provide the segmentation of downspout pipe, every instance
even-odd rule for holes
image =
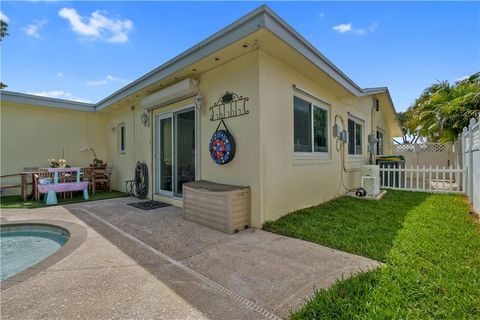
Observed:
[[[377,100],[376,96],[373,96],[372,99],[371,118],[371,133],[372,137],[376,137],[376,121],[375,112],[378,111],[377,106]],[[369,154],[369,164],[374,164],[375,160],[375,144],[371,142],[371,146]]]

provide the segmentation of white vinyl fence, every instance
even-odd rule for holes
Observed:
[[[459,155],[460,157],[459,162],[463,164],[462,167],[466,169],[468,173],[465,178],[464,184],[466,185],[466,193],[474,209],[478,213],[480,213],[480,116],[478,120],[471,119],[468,128],[463,128],[463,133],[459,135],[458,143],[459,149]]]
[[[458,165],[457,160],[456,151],[451,143],[436,143],[424,142],[426,143],[404,144],[398,144],[394,143],[392,146],[392,153],[398,155],[402,155],[405,159],[406,166],[424,166],[434,166],[445,167],[456,166]]]
[[[380,188],[416,191],[438,192],[465,193],[466,169],[456,168],[451,167],[445,168],[434,167],[418,166],[401,167],[392,165],[380,167]]]
[[[464,128],[463,133],[459,135],[455,148],[458,157],[455,161],[459,166],[446,166],[442,167],[429,165],[413,165],[395,164],[385,167],[380,167],[380,188],[417,191],[463,193],[467,195],[475,211],[480,214],[480,119],[471,119],[468,128]],[[398,151],[409,152],[416,152],[422,148],[426,149],[429,152],[439,152],[444,151],[431,148],[439,148],[439,144],[433,147],[431,143],[428,148],[424,145],[417,146],[407,145],[398,147]]]

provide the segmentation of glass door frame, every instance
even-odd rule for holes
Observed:
[[[173,149],[174,140],[173,133],[173,113],[168,112],[166,113],[162,113],[155,116],[155,128],[154,133],[155,142],[154,151],[155,185],[155,194],[166,196],[173,196],[173,156],[174,158]],[[171,154],[172,160],[172,182],[171,191],[161,189],[161,165],[159,162],[161,161],[160,156],[161,158],[161,136],[160,138],[161,129],[160,122],[165,119],[170,119],[171,127],[171,140],[172,150]]]
[[[191,111],[194,111],[195,121],[194,119],[195,124],[194,128],[195,132],[195,158],[194,162],[195,168],[195,180],[199,180],[199,110],[193,103],[173,110],[154,114],[155,121],[154,122],[155,126],[153,131],[154,135],[153,154],[155,172],[154,179],[154,195],[169,197],[175,199],[182,200],[183,198],[175,194],[177,181],[177,166],[176,133],[177,119],[175,115]],[[172,130],[172,176],[172,186],[170,191],[160,189],[161,185],[160,179],[161,175],[160,154],[161,142],[162,140],[160,136],[160,120],[171,118]]]

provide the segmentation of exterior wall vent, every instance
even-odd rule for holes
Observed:
[[[199,90],[199,85],[198,81],[188,78],[154,93],[147,96],[142,100],[141,104],[142,108],[147,110],[161,107],[180,100],[192,97],[198,94]]]
[[[380,106],[378,98],[374,97],[373,100],[373,106],[378,113],[379,109]]]

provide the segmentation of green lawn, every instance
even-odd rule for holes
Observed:
[[[385,262],[385,266],[369,273],[363,273],[351,278],[339,281],[328,290],[320,290],[304,307],[291,315],[291,319],[480,319],[480,224],[473,222],[463,196],[394,191],[389,191],[380,202],[343,197],[318,206],[292,213],[274,222],[266,223],[264,228],[270,231],[318,243]]]
[[[33,200],[22,201],[21,196],[2,196],[0,199],[0,208],[5,209],[33,208],[45,207],[46,206],[43,200],[43,195],[40,202]],[[128,194],[118,191],[112,190],[112,192],[106,191],[96,191],[95,195],[90,194],[90,197],[88,201],[93,201],[127,196]],[[64,199],[58,196],[58,205],[70,204],[73,203],[84,202],[83,196],[81,191],[73,196],[73,199],[68,198]]]

